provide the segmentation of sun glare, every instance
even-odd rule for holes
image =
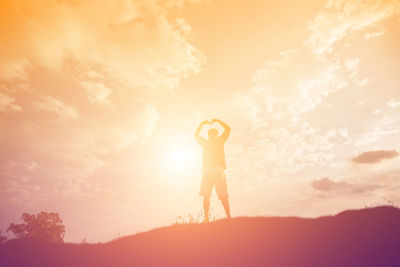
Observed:
[[[175,149],[171,151],[170,158],[170,164],[172,168],[177,169],[182,169],[186,167],[190,162],[190,158],[191,156],[188,150],[184,148],[175,148]]]
[[[195,143],[190,141],[187,137],[176,134],[169,138],[165,138],[164,154],[164,158],[162,160],[165,164],[165,170],[169,172],[184,172],[188,170],[193,170],[197,166],[196,162],[199,161],[198,163],[199,165],[201,159],[197,159],[196,156],[198,154],[196,150]]]

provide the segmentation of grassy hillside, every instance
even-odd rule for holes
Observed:
[[[336,215],[313,219],[273,217],[235,218],[230,221],[222,220],[207,224],[177,225],[156,229],[148,232],[126,237],[104,244],[41,244],[30,241],[16,240],[8,242],[0,247],[0,266],[72,266],[76,267],[85,266],[278,266],[317,267],[370,266],[400,266],[400,209],[392,207],[377,207],[360,210],[346,211]]]

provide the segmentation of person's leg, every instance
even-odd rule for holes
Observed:
[[[204,218],[204,222],[208,222],[209,220],[209,215],[210,201],[210,197],[205,197],[203,198],[203,202]]]
[[[216,181],[216,189],[218,196],[221,201],[225,211],[226,215],[226,216],[229,220],[231,218],[229,200],[229,196],[226,178],[225,174],[223,169],[221,168],[220,172]]]
[[[230,211],[230,207],[228,197],[224,197],[220,199],[222,200],[221,201],[225,211],[226,215],[226,216],[229,220],[231,217]]]
[[[203,176],[201,184],[200,192],[199,193],[203,198],[203,204],[204,218],[204,222],[208,222],[210,220],[209,219],[210,199],[213,186],[213,185],[209,170],[205,169],[204,171],[203,169]]]

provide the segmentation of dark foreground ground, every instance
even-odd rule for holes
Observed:
[[[400,266],[400,209],[389,207],[379,207],[361,210],[346,211],[337,215],[313,219],[269,217],[245,218],[236,218],[230,221],[223,220],[201,225],[176,225],[122,238],[106,244],[42,244],[26,241],[16,240],[8,242],[0,246],[0,266],[72,266],[76,267],[99,266],[213,266],[274,266],[312,267],[377,266],[381,267]]]

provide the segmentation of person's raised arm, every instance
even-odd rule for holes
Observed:
[[[195,138],[197,142],[201,145],[206,141],[205,139],[200,136],[200,131],[201,133],[202,128],[204,125],[209,123],[210,122],[206,120],[204,121],[200,124],[196,130],[195,134]]]
[[[230,126],[229,126],[225,123],[218,119],[212,119],[211,123],[218,122],[224,129],[224,131],[219,138],[220,139],[224,141],[225,142],[228,138],[230,134],[231,129]]]

